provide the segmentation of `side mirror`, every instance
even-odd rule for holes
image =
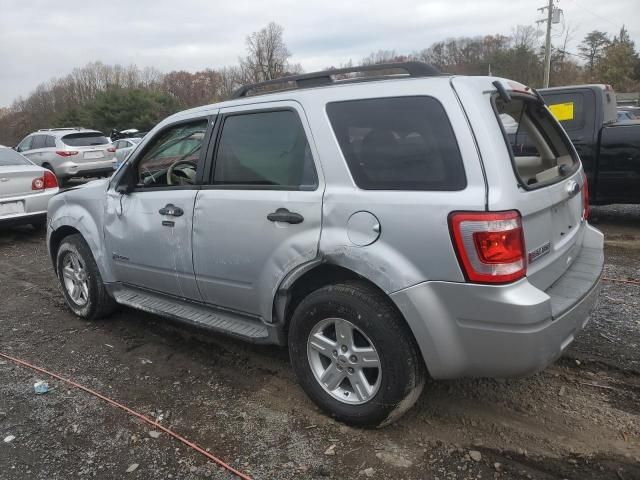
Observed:
[[[136,183],[136,179],[135,172],[130,163],[126,163],[122,167],[119,175],[117,181],[117,185],[114,189],[119,193],[126,195],[130,193],[134,190]]]

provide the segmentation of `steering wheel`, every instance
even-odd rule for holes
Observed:
[[[167,171],[167,185],[174,185],[172,178],[174,174],[174,170],[176,169],[178,165],[190,165],[197,169],[197,163],[193,161],[187,160],[179,160],[170,165]],[[188,174],[184,171],[181,172],[185,175],[185,179],[188,183],[192,184],[194,183],[194,179],[188,176]]]

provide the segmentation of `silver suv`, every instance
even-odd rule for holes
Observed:
[[[243,87],[230,101],[185,111],[169,117],[152,130],[112,178],[59,194],[49,204],[48,248],[70,310],[89,320],[107,315],[119,304],[177,319],[257,343],[288,345],[291,361],[303,390],[324,410],[346,423],[379,427],[395,420],[417,400],[427,377],[449,379],[467,376],[509,377],[527,375],[544,368],[561,355],[587,321],[598,295],[603,259],[603,234],[589,225],[587,187],[580,161],[569,139],[534,90],[500,78],[447,76],[420,62],[328,71]],[[288,89],[272,91],[280,82]]]
[[[58,128],[39,130],[25,137],[15,149],[36,164],[53,171],[61,183],[70,178],[77,177],[105,176],[112,174],[115,161],[115,150],[110,141],[102,132],[78,127],[79,128]]]

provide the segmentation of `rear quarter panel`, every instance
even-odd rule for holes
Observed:
[[[483,210],[485,197],[485,185],[476,147],[464,114],[446,77],[397,81],[362,83],[355,87],[340,87],[325,89],[326,95],[301,94],[300,99],[307,113],[324,172],[326,183],[323,205],[323,223],[320,244],[320,254],[324,261],[345,267],[367,278],[388,294],[428,280],[464,281],[452,244],[448,227],[448,214],[456,210]],[[401,96],[430,96],[437,99],[445,109],[458,143],[466,173],[467,187],[460,191],[397,191],[363,190],[355,185],[326,113],[327,103],[359,99],[393,97]],[[367,246],[356,246],[349,240],[347,224],[350,216],[359,211],[371,212],[379,220],[381,232],[377,241]]]

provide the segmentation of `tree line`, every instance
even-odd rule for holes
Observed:
[[[0,144],[14,145],[27,134],[40,128],[82,126],[109,132],[113,128],[136,128],[146,131],[165,117],[177,111],[226,99],[241,85],[279,78],[283,76],[302,72],[301,65],[291,62],[292,55],[285,43],[283,27],[273,22],[246,37],[246,55],[240,58],[236,65],[194,72],[178,71],[163,73],[153,68],[140,68],[136,66],[106,65],[98,61],[75,69],[65,77],[52,79],[39,85],[27,98],[17,98],[10,107],[0,110]],[[536,30],[529,26],[517,26],[509,36],[501,34],[447,39],[415,52],[377,51],[355,63],[365,65],[412,60],[430,62],[444,72],[468,75],[494,75],[509,78],[538,88],[542,82],[544,47],[540,45]],[[584,83],[609,83],[618,91],[640,91],[640,57],[626,29],[622,27],[616,35],[596,30],[587,34],[575,52],[568,52],[566,48],[569,38],[567,33],[561,46],[555,46],[552,51],[551,85],[564,85]],[[350,60],[338,67],[352,66],[354,62]]]

